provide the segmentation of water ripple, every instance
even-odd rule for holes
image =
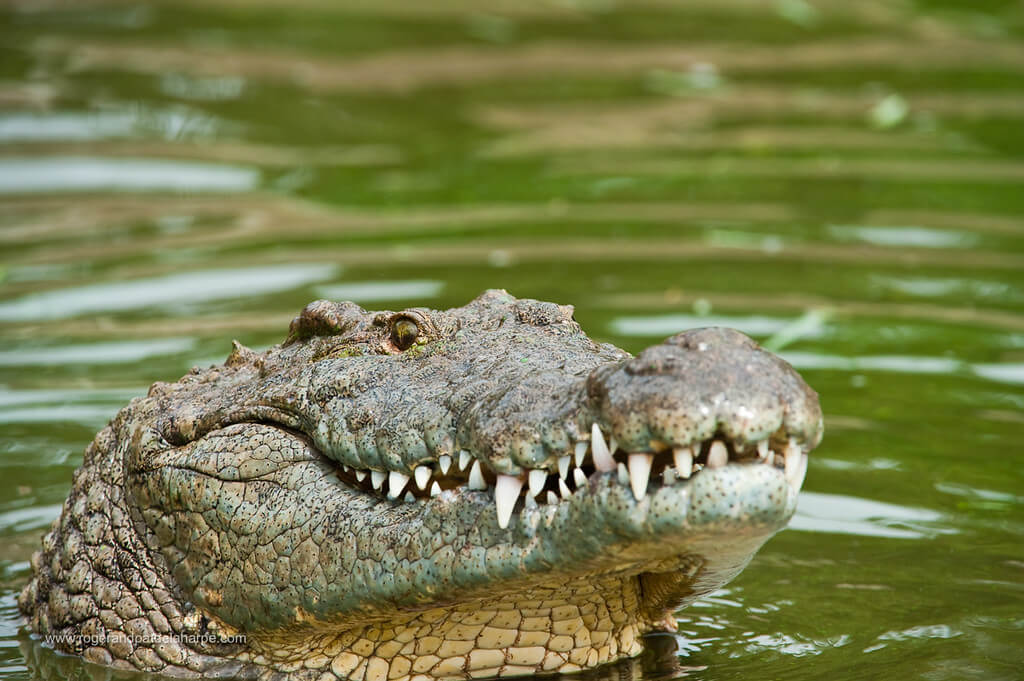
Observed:
[[[340,300],[357,302],[370,301],[410,300],[436,297],[445,286],[445,282],[433,280],[408,280],[406,281],[380,281],[348,282],[340,284],[325,286],[320,286],[316,288],[317,295],[333,300]]]
[[[100,343],[39,346],[0,351],[0,367],[33,366],[59,366],[73,364],[120,364],[142,360],[152,357],[176,354],[188,351],[195,345],[195,338],[166,338],[160,339],[125,341],[113,341]]]
[[[946,520],[942,514],[928,509],[902,506],[850,496],[809,492],[801,492],[797,513],[790,523],[790,528],[801,531],[847,534],[876,537],[911,539],[929,538],[941,534],[954,534],[959,531],[951,527],[937,526]]]
[[[113,159],[82,157],[50,157],[46,158],[0,158],[0,194],[115,191],[228,192],[243,192],[255,189],[260,182],[261,172],[254,168],[207,163],[151,159]]]
[[[335,264],[303,264],[299,265],[272,265],[251,268],[202,270],[151,278],[81,286],[31,294],[9,301],[0,302],[0,321],[22,321],[66,318],[89,313],[136,310],[153,306],[177,303],[192,305],[204,302],[234,298],[238,299],[288,290],[335,277],[340,270]]]

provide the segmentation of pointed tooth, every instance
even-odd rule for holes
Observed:
[[[582,469],[577,467],[573,469],[573,478],[577,489],[581,488],[587,484],[587,478],[585,474]]]
[[[524,498],[524,509],[534,509],[538,507],[537,503],[533,496],[527,493]]]
[[[617,470],[618,480],[620,484],[625,485],[630,484],[630,479],[628,471],[626,465],[620,462],[617,465]]]
[[[677,472],[682,479],[689,479],[693,465],[693,452],[691,447],[678,447],[673,450],[674,461]]]
[[[407,491],[404,497],[404,501],[408,503],[413,503],[416,499],[414,495],[413,495],[411,491]]]
[[[559,503],[559,499],[558,495],[554,492],[549,490],[546,496],[547,503],[551,505],[556,505]]]
[[[800,464],[793,479],[787,479],[795,492],[799,492],[805,479],[808,465],[808,454],[801,454],[800,459]]]
[[[792,485],[796,479],[799,473],[800,464],[802,453],[799,446],[794,439],[790,439],[786,446],[784,454],[785,460],[784,468],[787,481]]]
[[[758,456],[760,460],[765,460],[768,456],[770,452],[768,438],[757,442],[756,448],[757,447]]]
[[[435,497],[439,495],[442,491],[437,481],[434,481],[430,489],[430,496]]]
[[[367,477],[367,471],[358,469],[355,472],[355,477],[358,482],[362,482]]]
[[[585,460],[587,452],[589,448],[589,443],[586,441],[580,441],[575,444],[574,453],[574,457],[577,468],[578,467],[582,466]]]
[[[343,471],[347,473],[348,471],[349,473],[351,469],[350,466],[346,465],[347,464],[342,464]]]
[[[663,484],[666,486],[670,486],[674,484],[676,480],[676,476],[674,470],[670,467],[665,467],[663,474]]]
[[[421,490],[426,490],[432,474],[430,468],[424,465],[419,465],[414,470],[414,477],[417,487]]]
[[[470,469],[468,484],[469,489],[474,489],[481,490],[486,489],[487,485],[482,475],[481,465],[479,460],[474,460],[471,470]]]
[[[471,457],[470,453],[466,450],[461,450],[459,454],[459,460],[458,464],[460,470],[466,470],[470,463]]]
[[[571,496],[572,492],[568,487],[563,479],[559,477],[558,481],[558,485],[560,493],[563,498],[567,498]]]
[[[592,454],[595,467],[598,471],[605,472],[611,471],[616,469],[616,464],[605,442],[599,426],[595,421],[592,427]]]
[[[710,446],[706,464],[709,469],[722,467],[726,465],[728,461],[728,452],[725,444],[718,440],[714,440]]]
[[[546,483],[547,476],[547,472],[539,469],[534,469],[529,472],[528,478],[530,497],[538,495],[543,489]]]
[[[559,458],[558,463],[559,477],[563,479],[567,478],[569,470],[570,462],[570,456],[566,455]]]
[[[440,456],[438,460],[439,469],[442,474],[447,474],[450,468],[452,463],[452,459],[450,455],[445,454]]]
[[[499,527],[503,529],[507,528],[515,506],[524,482],[518,477],[501,474],[497,474],[494,495]]]
[[[388,480],[389,485],[388,498],[393,499],[398,498],[409,481],[409,477],[398,471],[390,471]]]
[[[386,473],[379,471],[373,470],[369,473],[371,473],[371,480],[373,488],[377,490],[381,490],[382,485],[385,479],[388,477]]]
[[[642,500],[646,495],[647,488],[653,460],[653,455],[648,453],[630,453],[628,457],[628,464],[631,486],[635,499],[638,501]]]
[[[609,437],[608,444],[609,453],[613,454],[617,451],[618,445],[615,437],[613,435]]]

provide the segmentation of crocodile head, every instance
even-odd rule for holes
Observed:
[[[351,303],[312,302],[295,320],[285,343],[258,354],[237,345],[225,365],[196,371],[174,384],[158,384],[122,411],[89,448],[65,509],[32,562],[36,573],[19,601],[33,628],[59,648],[105,664],[180,673],[243,670],[316,678],[384,679],[473,677],[571,671],[638,654],[643,632],[674,626],[673,610],[727,583],[792,515],[810,451],[823,431],[816,395],[788,365],[736,331],[713,328],[683,332],[634,356],[587,338],[573,318],[572,308],[488,291],[464,307],[443,311],[368,312]],[[112,645],[109,638],[124,631],[129,641]],[[136,629],[163,643],[147,645]]]

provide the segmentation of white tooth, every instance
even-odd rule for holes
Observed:
[[[430,497],[436,497],[441,493],[441,489],[437,481],[434,481],[430,489]]]
[[[384,481],[387,477],[386,473],[374,470],[371,473],[371,480],[373,488],[380,491],[382,485]]]
[[[617,470],[618,480],[620,484],[625,485],[629,484],[630,480],[628,471],[625,464],[621,462],[617,464]]]
[[[575,484],[577,488],[583,487],[587,483],[587,479],[585,474],[582,469],[578,468],[573,468],[573,476]]]
[[[728,452],[725,444],[715,439],[710,446],[707,461],[707,468],[717,468],[725,466],[728,461]]]
[[[594,423],[592,427],[592,451],[595,468],[601,472],[608,472],[616,469],[616,464],[605,442],[598,424]]]
[[[559,477],[565,479],[568,475],[570,463],[570,456],[566,455],[559,458],[558,463]]]
[[[556,493],[552,491],[548,491],[546,497],[548,505],[556,505],[559,503],[559,499]]]
[[[583,465],[589,447],[589,443],[586,441],[580,441],[575,444],[574,454],[575,462],[578,467]]]
[[[801,458],[802,453],[799,446],[794,439],[790,439],[787,445],[784,453],[785,461],[784,467],[786,480],[792,485],[798,476]]]
[[[524,509],[534,509],[538,507],[537,503],[533,496],[527,494],[524,498]]]
[[[426,489],[431,477],[431,472],[430,468],[424,465],[419,465],[414,470],[414,477],[417,486],[421,491]]]
[[[407,492],[404,497],[404,501],[411,503],[415,502],[415,497],[412,493],[411,491]]]
[[[613,454],[618,450],[618,445],[614,435],[609,437],[608,446],[609,452]]]
[[[663,473],[663,484],[666,486],[670,486],[674,484],[676,480],[676,477],[674,471],[671,467],[666,467]]]
[[[560,493],[563,498],[568,498],[572,493],[562,478],[558,478],[558,484]]]
[[[474,489],[481,490],[486,489],[487,486],[482,475],[482,472],[479,460],[474,460],[471,470],[470,469],[468,484],[469,489]]]
[[[628,457],[628,466],[632,490],[635,498],[638,501],[642,500],[646,495],[647,488],[653,460],[653,455],[648,453],[630,453]]]
[[[439,468],[442,474],[447,474],[449,470],[452,463],[452,458],[448,455],[441,455],[438,460]]]
[[[759,459],[764,460],[766,459],[770,452],[769,445],[769,441],[766,439],[757,442],[757,450]]]
[[[675,466],[678,473],[681,478],[686,479],[690,477],[691,472],[693,465],[693,453],[691,447],[679,447],[674,449],[673,454]]]
[[[539,469],[534,469],[530,471],[528,478],[529,490],[530,494],[528,496],[532,497],[538,495],[543,489],[545,485],[547,476],[547,472]]]
[[[351,470],[349,466],[345,464],[343,464],[342,467],[343,467],[343,471],[347,473],[348,472]]]
[[[801,454],[801,462],[795,478],[789,481],[794,490],[798,492],[801,488],[806,475],[808,464],[808,454]]]
[[[503,529],[507,528],[516,502],[522,488],[523,482],[520,478],[502,474],[497,474],[494,494],[499,527]]]
[[[389,487],[388,496],[391,500],[397,498],[402,492],[409,480],[409,477],[397,471],[391,471],[389,474]]]
[[[361,482],[366,479],[367,472],[364,470],[358,470],[358,468],[355,472],[355,476],[357,481]]]
[[[471,459],[470,453],[466,450],[461,450],[459,454],[459,469],[463,471],[467,469]]]

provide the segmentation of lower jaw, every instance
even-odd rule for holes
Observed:
[[[313,669],[353,681],[425,681],[442,678],[479,678],[574,672],[641,654],[643,633],[663,628],[671,613],[662,611],[653,621],[648,604],[644,602],[643,581],[633,574],[582,578],[532,587],[513,597],[494,601],[478,600],[447,608],[433,608],[414,613],[403,613],[384,621],[332,632],[292,631],[248,637],[252,649],[242,660],[288,674]]]
[[[630,489],[609,476],[585,493],[544,511],[541,526],[579,527],[579,517],[592,517],[597,496],[623,510],[609,530],[627,542],[608,554],[593,557],[581,568],[591,572],[566,578],[567,564],[517,591],[490,588],[460,593],[467,599],[454,605],[450,599],[413,611],[410,604],[399,612],[360,618],[360,624],[309,620],[288,631],[250,633],[242,661],[290,674],[312,670],[356,681],[426,681],[439,678],[478,678],[578,671],[640,654],[642,634],[671,627],[675,608],[711,592],[734,577],[767,539],[785,524],[795,505],[796,490],[789,487],[779,470],[730,465],[695,476],[693,480],[652,491],[641,503],[634,500]],[[489,502],[463,497],[462,502],[481,507],[478,522],[498,533]],[[748,503],[737,505],[719,495],[723,487]],[[446,504],[455,500],[445,497],[427,503]],[[657,514],[665,506],[673,511]]]
[[[575,672],[639,655],[643,649],[641,637],[648,632],[675,629],[674,610],[720,587],[735,576],[775,530],[762,526],[759,532],[749,531],[730,538],[713,531],[693,537],[686,552],[658,557],[613,573],[601,572],[535,582],[513,593],[494,590],[489,598],[478,593],[465,602],[370,616],[357,626],[313,621],[290,630],[248,636],[249,649],[240,660],[291,675],[312,671],[354,681],[429,681],[446,678],[482,678]]]

